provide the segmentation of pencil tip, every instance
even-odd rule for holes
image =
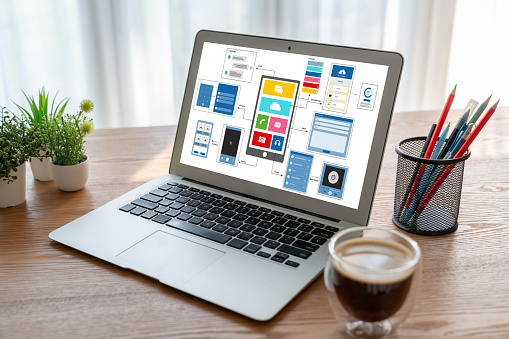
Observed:
[[[451,93],[452,94],[454,95],[456,93],[457,83],[454,87],[454,88]]]
[[[492,96],[492,94],[490,94],[490,96],[482,103],[486,105],[487,105],[490,100]]]
[[[494,111],[496,109],[500,100],[500,99],[491,107]]]

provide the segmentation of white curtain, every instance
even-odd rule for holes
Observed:
[[[67,109],[75,111],[81,99],[90,97],[95,103],[96,109],[93,114],[97,127],[143,126],[175,124],[178,119],[195,33],[201,29],[207,29],[378,49],[394,50],[404,54],[405,64],[395,111],[439,109],[454,82],[454,75],[450,72],[458,62],[451,57],[464,46],[457,43],[466,20],[458,20],[456,13],[460,5],[462,15],[475,15],[475,9],[466,14],[465,6],[453,0],[367,0],[349,1],[327,0],[316,1],[304,0],[149,0],[0,0],[0,105],[17,112],[12,101],[24,104],[22,89],[29,94],[36,95],[39,88],[45,86],[52,96],[59,90],[59,98],[72,97]],[[482,6],[503,7],[498,0],[485,0]]]

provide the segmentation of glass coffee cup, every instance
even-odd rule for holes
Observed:
[[[397,231],[370,227],[357,227],[344,230],[335,235],[329,242],[329,257],[326,265],[324,277],[330,304],[340,325],[340,331],[357,338],[383,338],[396,331],[409,314],[414,303],[420,286],[421,276],[421,253],[418,244],[408,236]]]

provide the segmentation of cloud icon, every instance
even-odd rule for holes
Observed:
[[[339,75],[345,75],[346,73],[347,72],[343,69],[339,71]]]
[[[281,107],[277,102],[273,102],[270,106],[270,109],[276,111],[281,111]]]

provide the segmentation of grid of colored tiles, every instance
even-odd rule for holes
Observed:
[[[303,85],[302,90],[303,93],[317,94],[319,89],[320,81],[322,75],[323,67],[324,63],[315,61],[309,60],[307,64]]]

